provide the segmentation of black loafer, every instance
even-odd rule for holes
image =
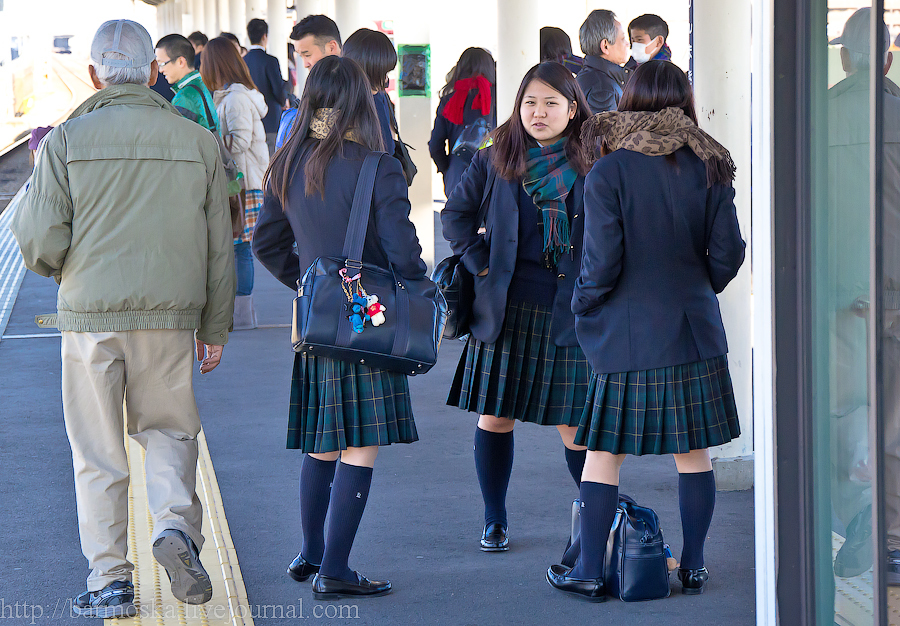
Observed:
[[[312,582],[313,597],[318,600],[331,600],[346,597],[375,597],[385,595],[391,592],[392,588],[390,581],[371,581],[357,572],[352,572],[357,578],[357,582],[349,582],[317,573]]]
[[[698,595],[702,593],[705,584],[709,577],[708,571],[705,567],[697,569],[687,569],[679,568],[677,575],[683,586],[682,593],[688,595]]]
[[[493,523],[485,526],[480,543],[480,550],[490,552],[509,551],[509,541],[507,528],[499,523]]]
[[[304,582],[313,574],[318,573],[320,566],[311,564],[304,559],[301,554],[299,554],[292,562],[287,570],[290,577],[299,582]]]
[[[605,585],[602,577],[595,579],[579,579],[568,576],[571,568],[561,565],[553,565],[548,569],[546,577],[549,584],[556,589],[573,595],[584,600],[597,603],[606,601]]]

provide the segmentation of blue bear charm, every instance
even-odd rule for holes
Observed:
[[[357,333],[362,333],[365,327],[365,323],[370,320],[367,310],[368,304],[365,298],[357,294],[355,294],[348,306],[350,313],[348,317],[351,323],[352,330]]]

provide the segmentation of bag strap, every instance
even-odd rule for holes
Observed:
[[[343,255],[348,261],[361,266],[364,242],[367,229],[372,201],[376,173],[379,162],[384,153],[376,152],[366,156],[357,182],[347,231],[344,242]]]
[[[212,126],[211,131],[217,133],[218,133],[217,125],[215,123],[209,107],[207,103],[202,89],[193,83],[189,83],[185,88],[192,88],[197,91],[201,98],[206,114],[208,122]]]

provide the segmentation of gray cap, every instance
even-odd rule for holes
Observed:
[[[91,47],[91,58],[95,64],[113,67],[139,68],[150,65],[155,58],[154,50],[151,38],[148,32],[142,25],[130,20],[123,19],[108,21],[102,24],[95,35]],[[121,59],[103,58],[104,53],[117,53],[127,58]]]
[[[839,44],[850,51],[862,54],[870,54],[871,8],[865,7],[854,12],[848,19],[840,36],[828,42],[835,45]],[[890,45],[890,34],[887,26],[883,24],[884,32],[884,52],[886,53]]]

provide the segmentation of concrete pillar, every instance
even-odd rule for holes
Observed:
[[[513,108],[517,91],[521,81],[527,71],[539,62],[539,32],[542,25],[540,20],[538,0],[497,0],[498,28],[498,49],[495,56],[497,63],[497,100],[498,124],[506,119]],[[515,27],[510,26],[514,21]]]
[[[229,0],[215,0],[217,4],[217,21],[216,32],[226,31],[231,27],[231,9]]]
[[[751,67],[748,52],[751,48],[751,4],[745,0],[694,0],[694,84],[697,112],[701,128],[707,131],[730,151],[737,168],[735,204],[743,235],[747,243],[747,259],[737,276],[719,298],[728,341],[729,352],[728,359],[742,431],[740,438],[720,448],[711,450],[711,455],[719,460],[714,464],[720,489],[747,489],[753,485],[753,353],[752,349],[753,305],[751,278],[751,132]],[[723,24],[737,24],[736,28],[722,29]]]
[[[245,0],[228,0],[229,10],[229,19],[227,23],[227,30],[223,25],[223,30],[237,34],[246,29],[246,24],[248,20],[246,17],[246,4]]]
[[[222,30],[219,25],[218,14],[218,0],[202,0],[203,6],[203,32],[210,36],[211,33],[218,34]]]
[[[362,27],[368,27],[368,22],[366,18],[361,0],[335,0],[334,18],[343,39],[345,39],[354,32]],[[421,10],[417,6],[418,11],[412,14],[420,18]],[[400,5],[406,4],[404,0],[398,3]]]
[[[211,33],[207,30],[205,20],[206,22],[206,0],[192,0],[192,21],[193,25],[191,30],[199,30],[205,33],[209,37],[213,37],[218,33]]]
[[[433,167],[427,146],[434,114],[430,94],[426,96],[400,96],[397,108],[398,123],[404,142],[416,148],[409,152],[418,170],[413,185],[408,189],[411,206],[411,219],[415,226],[425,261],[431,271],[435,263],[435,248],[434,233],[435,207],[432,195],[432,175]],[[423,19],[421,8],[417,0],[398,0],[395,6],[394,37],[397,45],[408,44],[422,45],[430,43],[430,29],[427,20]],[[343,25],[338,22],[342,37],[349,35],[351,31],[344,35]],[[436,78],[433,74],[431,78],[432,86]]]
[[[268,0],[267,7],[268,39],[267,53],[278,58],[283,79],[287,79],[288,75],[287,58],[287,40],[290,30],[288,26],[286,5],[284,0]]]
[[[250,19],[256,18],[265,19],[267,6],[267,0],[245,0],[245,4],[246,8],[245,12],[244,21],[238,32],[235,32],[242,41],[247,40],[246,30],[246,26]]]

